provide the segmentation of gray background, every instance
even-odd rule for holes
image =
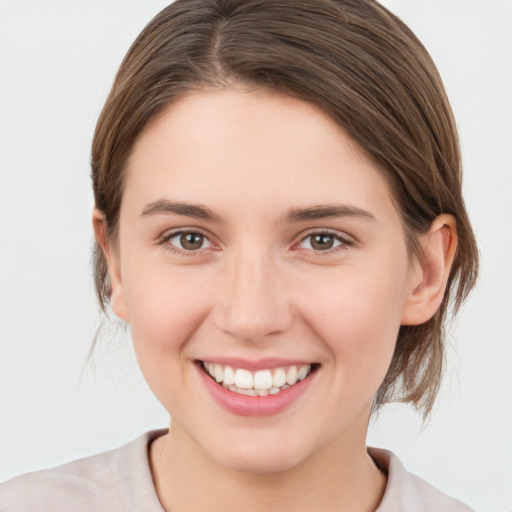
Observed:
[[[104,332],[104,340],[90,365],[85,364],[99,319],[90,275],[89,260],[91,238],[90,213],[93,204],[89,181],[89,148],[95,122],[118,66],[130,43],[150,18],[168,2],[157,0],[46,0],[0,0],[0,480],[118,446],[148,429],[167,425],[167,415],[152,396],[139,373],[127,338],[112,325]],[[511,315],[512,210],[509,199],[512,188],[512,0],[388,0],[384,3],[409,24],[433,55],[445,82],[459,124],[464,158],[466,200],[481,248],[482,266],[480,284],[450,332],[449,369],[432,422],[423,429],[419,417],[402,405],[388,407],[370,427],[369,443],[394,450],[408,468],[481,511],[512,511],[512,340]]]

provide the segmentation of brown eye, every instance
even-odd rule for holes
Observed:
[[[204,236],[196,233],[185,233],[180,236],[180,243],[183,248],[187,250],[195,250],[201,248],[202,244],[203,244]]]
[[[305,237],[300,244],[301,248],[311,249],[315,251],[327,251],[334,248],[344,245],[348,245],[349,244],[339,237],[329,233],[314,233]]]
[[[313,249],[318,250],[324,250],[331,249],[334,244],[334,237],[330,235],[318,234],[320,235],[311,235],[311,245]]]
[[[179,232],[171,235],[168,239],[169,243],[175,247],[184,251],[195,251],[206,248],[211,246],[210,241],[202,234],[198,232]]]

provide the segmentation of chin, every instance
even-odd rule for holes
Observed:
[[[291,469],[301,464],[309,455],[305,453],[292,443],[288,444],[282,441],[269,443],[267,442],[258,442],[253,438],[251,442],[242,444],[232,443],[228,446],[221,446],[217,445],[215,450],[210,451],[210,457],[218,464],[222,466],[238,472],[257,474],[274,473],[283,472]]]
[[[284,472],[297,466],[302,461],[296,457],[278,456],[274,453],[271,456],[259,454],[245,454],[226,459],[218,462],[234,471],[253,474],[266,474]]]

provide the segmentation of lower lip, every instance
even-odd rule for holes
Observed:
[[[231,391],[219,384],[203,371],[200,365],[197,366],[201,377],[208,391],[215,401],[222,407],[231,413],[241,416],[248,416],[255,417],[275,415],[283,411],[301,396],[306,390],[313,380],[316,371],[309,374],[305,379],[286,389],[272,395],[262,396],[251,396],[239,394]]]

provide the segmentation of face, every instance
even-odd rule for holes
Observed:
[[[416,276],[409,262],[402,225],[383,177],[346,134],[327,115],[310,104],[269,92],[235,88],[192,93],[171,106],[142,133],[129,162],[120,215],[119,240],[111,258],[113,312],[129,323],[138,360],[150,388],[172,416],[171,430],[216,462],[234,469],[262,472],[290,468],[336,447],[363,446],[372,400],[387,371]]]

